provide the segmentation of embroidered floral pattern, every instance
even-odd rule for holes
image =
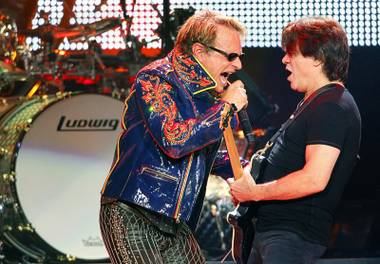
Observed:
[[[160,81],[159,77],[155,76],[150,76],[148,81],[143,80],[139,80],[142,87],[143,96],[142,97],[146,104],[150,105],[152,111],[158,114],[164,118],[163,123],[163,130],[164,136],[170,144],[182,144],[187,141],[191,134],[191,132],[195,123],[195,119],[191,119],[185,120],[178,122],[178,111],[177,107],[175,103],[169,94],[172,88],[169,84],[163,81]]]
[[[172,70],[171,64],[169,62],[167,57],[165,58],[154,61],[151,63],[145,66],[141,69],[137,75],[141,72],[145,72],[151,70],[159,69],[164,71],[165,73],[166,74]]]
[[[205,87],[210,85],[214,82],[207,76],[201,76],[203,75],[197,73],[194,69],[197,64],[189,55],[178,54],[173,56],[173,61],[174,67],[179,75],[182,79],[189,83],[195,84],[199,84],[201,87]]]

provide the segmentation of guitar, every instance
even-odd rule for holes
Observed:
[[[254,237],[254,224],[253,220],[255,213],[255,208],[249,203],[240,203],[234,210],[227,215],[227,221],[232,227],[232,243],[231,251],[234,261],[239,264],[243,264],[247,263]],[[241,166],[239,154],[234,139],[232,130],[229,124],[224,130],[223,134],[226,146],[229,156],[234,178],[236,180],[242,176],[243,170]],[[251,174],[254,180],[256,180],[264,166],[266,161],[259,151],[253,155],[251,160],[252,164]]]

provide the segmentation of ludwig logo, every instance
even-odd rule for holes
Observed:
[[[118,119],[66,119],[66,116],[61,116],[61,117],[58,124],[57,131],[113,131],[117,129],[119,121]]]
[[[99,236],[93,237],[91,236],[86,239],[82,239],[83,246],[88,247],[100,247],[104,246],[104,244],[102,240]]]

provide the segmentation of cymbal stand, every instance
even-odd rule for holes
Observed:
[[[124,31],[122,27],[120,29],[121,35],[123,39],[126,46],[126,50],[130,50],[130,56],[132,60],[133,61],[137,63],[141,61],[142,57],[140,51],[141,48],[145,43],[144,44],[139,41],[137,37],[132,35],[131,33],[131,29],[133,22],[133,16],[136,4],[136,0],[132,0],[132,5],[130,13],[133,15],[131,16],[127,15],[126,10],[126,2],[125,0],[121,0],[120,2],[123,13],[124,20],[126,21],[126,30]],[[128,44],[130,41],[130,45]]]
[[[101,71],[104,71],[106,67],[105,66],[101,58],[100,59],[98,48],[99,50],[99,45],[95,40],[91,41],[90,42],[88,37],[86,37],[86,41],[88,44],[88,53],[86,53],[86,60],[89,61],[90,65],[90,75],[89,77],[94,80],[95,80],[97,71],[96,69],[97,64],[98,64]]]

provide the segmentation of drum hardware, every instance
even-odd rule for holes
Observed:
[[[57,259],[62,262],[64,263],[67,262],[72,262],[76,261],[76,257],[71,255],[60,255],[62,256],[58,256]]]
[[[7,133],[9,131],[13,131],[18,132],[27,131],[30,127],[30,123],[31,125],[32,120],[27,120],[27,121],[22,123],[16,124],[13,125],[9,127],[5,130],[3,130]]]
[[[3,210],[5,206],[4,201],[5,199],[3,195],[0,195],[0,212],[3,213]]]
[[[46,42],[51,43],[55,40],[60,39],[72,37],[76,37],[83,34],[84,27],[80,26],[73,28],[63,28],[55,25],[47,24],[46,24],[34,29],[28,29],[20,30],[18,34],[29,37],[37,37],[41,39],[42,41]]]
[[[30,126],[29,119],[27,122],[18,124],[14,126],[16,127],[12,128],[18,132],[25,132],[29,130]]]
[[[11,183],[15,182],[15,173],[13,172],[9,173],[4,173],[2,176],[4,182]]]
[[[79,41],[88,40],[88,38],[96,36],[105,32],[116,28],[121,26],[121,21],[117,18],[107,18],[88,24],[82,24],[78,25],[68,28],[64,28],[54,25],[46,24],[34,29],[30,29],[20,30],[19,33],[20,35],[32,37],[36,37],[40,38],[43,42],[52,44],[56,40],[60,40],[66,38],[71,41]]]
[[[50,89],[54,88],[54,92],[58,90],[63,92],[62,84],[60,84],[60,78],[62,74],[61,61],[64,55],[58,50],[54,49],[55,42],[60,39],[70,36],[76,36],[82,32],[72,29],[65,29],[49,24],[45,24],[35,29],[29,30],[29,29],[20,31],[21,35],[40,38],[42,42],[41,49],[30,53],[30,52],[25,51],[23,55],[25,68],[29,76],[39,79],[36,85],[32,88],[33,92],[30,93],[34,94],[39,89],[40,94],[46,94],[51,93]]]
[[[68,40],[76,42],[77,41],[84,41],[82,40],[88,41],[89,38],[92,37],[99,35],[103,33],[121,26],[121,20],[118,18],[107,18],[91,23],[87,24],[83,24],[72,27],[72,30],[75,30],[81,33],[75,36],[67,36]]]
[[[14,204],[15,202],[13,198],[6,195],[1,195],[0,198],[0,208],[1,206],[0,212],[3,212],[6,207],[10,207],[9,206]]]
[[[42,251],[35,251],[39,249],[34,249],[26,248],[22,245],[21,244],[17,244],[17,239],[13,236],[11,232],[13,231],[12,227],[7,226],[5,227],[9,229],[4,229],[3,232],[3,236],[5,241],[9,242],[14,243],[19,252],[18,254],[22,261],[22,263],[36,263],[34,262],[30,262],[29,259],[31,258],[38,263],[43,263],[46,259],[46,253]],[[20,257],[20,253],[21,251],[22,255]],[[21,262],[16,262],[19,263]]]
[[[125,80],[128,80],[125,75],[118,77],[118,72],[114,69],[110,69],[109,64],[109,59],[104,60],[106,56],[102,54],[101,46],[94,40],[90,40],[90,38],[121,26],[123,22],[118,18],[108,18],[88,24],[81,24],[68,28],[64,28],[48,24],[43,25],[35,29],[29,30],[23,30],[18,33],[21,35],[40,38],[42,42],[42,48],[28,55],[28,51],[24,51],[25,68],[26,68],[29,76],[37,79],[39,83],[39,87],[30,91],[32,95],[37,91],[41,94],[51,94],[57,91],[63,92],[70,89],[72,83],[83,85],[83,90],[91,85],[96,87],[88,87],[93,91],[97,88],[99,93],[116,94],[125,94],[124,90],[115,92],[114,91],[119,89],[120,83],[124,86],[129,88],[130,83],[125,84]],[[58,50],[53,50],[53,46],[59,42],[64,38],[71,42],[80,41],[86,41],[89,49],[77,56],[77,52],[62,52]],[[113,56],[111,64],[116,60],[119,67],[121,63],[119,56]]]
[[[8,61],[12,63],[13,64],[14,55],[15,53],[18,40],[17,39],[17,27],[14,19],[1,11],[0,12],[0,60]]]
[[[0,148],[0,158],[2,158],[8,154],[8,150],[4,148]]]
[[[35,231],[33,227],[32,227],[30,223],[29,223],[22,225],[18,225],[17,228],[18,231],[25,232],[25,231],[27,232],[31,232],[33,233]]]
[[[5,147],[4,149],[4,153],[5,154],[1,155],[1,160],[6,161],[10,160],[12,156],[12,151],[14,151],[10,148],[6,149]],[[7,177],[9,176],[4,176]]]
[[[40,87],[42,83],[41,79],[40,81],[39,79],[32,87],[28,92],[26,96],[28,98],[32,98],[36,93]]]
[[[26,72],[2,72],[4,73],[0,73],[0,78],[7,82],[21,81],[25,81],[26,80],[28,76]]]

